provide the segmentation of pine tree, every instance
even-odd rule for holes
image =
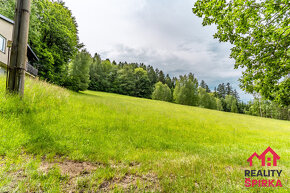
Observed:
[[[162,82],[164,85],[165,81],[165,76],[162,70],[160,70],[158,76],[158,81]]]
[[[236,99],[238,102],[240,98],[238,93],[236,89],[234,89],[233,94],[233,95]]]
[[[203,79],[200,84],[200,87],[205,89],[207,93],[210,93],[211,92],[208,86]]]
[[[171,79],[169,75],[170,74],[167,74],[165,80],[165,82],[170,89],[173,87],[173,84]]]
[[[93,58],[93,61],[91,65],[90,66],[90,80],[89,89],[92,90],[98,90],[99,71],[99,68],[101,64],[101,59],[100,55],[96,53]]]
[[[201,80],[200,87],[206,89],[206,84],[204,80]]]
[[[224,83],[220,84],[219,83],[217,90],[217,94],[219,98],[225,98],[226,94],[225,85]]]
[[[158,75],[157,76],[156,72],[153,67],[149,65],[147,68],[148,77],[150,81],[152,87],[157,83]]]
[[[225,94],[228,95],[232,95],[233,93],[232,88],[230,84],[231,83],[227,83],[225,89]]]

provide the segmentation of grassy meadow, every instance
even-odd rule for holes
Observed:
[[[59,87],[35,80],[26,79],[25,97],[21,100],[15,96],[10,96],[5,93],[5,77],[0,77],[0,192],[154,192],[285,192],[289,191],[290,161],[290,122],[216,111],[194,107],[100,92],[87,91],[82,93],[74,93]],[[278,168],[283,170],[281,179],[284,188],[244,188],[244,169],[250,169],[247,159],[254,152],[261,154],[268,146],[272,147],[281,158],[278,162]]]

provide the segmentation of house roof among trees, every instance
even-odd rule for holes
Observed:
[[[32,49],[28,44],[27,46],[27,54],[28,58],[35,61],[39,61],[39,59]],[[9,23],[14,25],[14,21],[8,18],[3,15],[0,14],[0,18]]]
[[[12,24],[14,24],[14,21],[8,18],[3,15],[0,14],[0,18]]]
[[[32,49],[28,44],[27,47],[27,54],[28,58],[33,59],[35,61],[39,61],[39,59]]]

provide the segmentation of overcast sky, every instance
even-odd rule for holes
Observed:
[[[103,59],[108,58],[117,62],[122,61],[142,63],[156,67],[173,76],[177,76],[183,74],[194,73],[199,80],[205,80],[212,89],[220,83],[225,82],[230,82],[233,86],[240,93],[241,99],[247,101],[252,97],[243,93],[238,86],[238,79],[241,75],[241,70],[234,70],[234,61],[229,58],[231,44],[221,43],[212,37],[215,31],[215,26],[207,27],[202,27],[201,20],[192,13],[192,8],[194,4],[194,0],[84,0],[80,1],[76,0],[64,0],[67,7],[72,10],[79,26],[79,33],[80,41],[84,43],[91,54],[99,53]]]

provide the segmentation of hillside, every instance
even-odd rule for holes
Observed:
[[[25,97],[20,101],[18,97],[5,95],[5,79],[0,77],[0,152],[0,192],[16,190],[20,192],[45,191],[54,192],[67,191],[132,191],[177,192],[236,192],[249,191],[244,186],[244,169],[250,168],[247,159],[254,152],[261,153],[270,145],[281,157],[278,163],[279,169],[283,169],[283,174],[280,178],[284,188],[268,188],[263,191],[273,191],[286,192],[289,187],[290,148],[290,122],[216,111],[212,110],[113,94],[88,91],[81,93],[74,93],[61,88],[38,81],[26,79]],[[258,193],[263,189],[257,189]]]

